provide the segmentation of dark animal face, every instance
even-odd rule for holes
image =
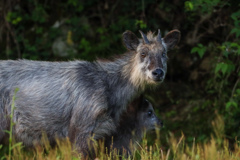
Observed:
[[[141,105],[143,106],[140,106],[137,116],[138,122],[139,120],[139,125],[144,129],[146,129],[146,131],[154,129],[159,128],[163,126],[163,122],[157,117],[155,113],[151,103],[144,99],[142,104]]]
[[[151,32],[149,32],[146,37],[146,35],[140,31],[141,34],[143,39],[138,39],[131,31],[127,31],[123,33],[123,41],[127,49],[134,51],[135,51],[136,55],[134,58],[134,65],[133,70],[132,81],[140,83],[144,82],[151,83],[155,83],[162,82],[164,79],[166,75],[167,69],[167,51],[175,46],[178,42],[180,38],[180,31],[176,30],[173,30],[168,33],[164,38],[161,38],[161,34],[159,29],[158,31],[158,35],[156,36]]]

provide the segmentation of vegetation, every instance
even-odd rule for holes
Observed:
[[[24,1],[12,0],[1,0],[0,5],[0,59],[15,59],[22,58],[26,59],[60,61],[65,60],[82,59],[91,61],[97,58],[104,58],[123,53],[125,50],[121,42],[121,34],[126,30],[130,30],[137,34],[139,29],[145,32],[150,30],[155,31],[160,27],[162,34],[176,28],[181,31],[182,37],[177,49],[169,52],[168,72],[165,82],[155,91],[147,91],[146,96],[154,105],[158,114],[164,121],[165,126],[161,131],[160,137],[150,133],[136,152],[135,159],[141,159],[165,159],[239,159],[240,115],[240,11],[240,4],[233,0],[211,0],[165,1],[153,0],[129,1],[113,0],[100,1],[94,0],[82,1],[76,0],[52,1],[28,0]],[[15,147],[8,153],[10,147],[0,145],[0,154],[3,158],[10,159],[61,159],[78,159],[73,156],[69,142],[60,142],[56,148],[46,147],[45,151],[40,148],[33,152],[24,150],[20,144]],[[103,153],[99,159],[107,159],[107,155]],[[215,118],[221,120],[216,122]]]
[[[235,141],[233,149],[229,150],[229,142],[226,138],[225,140],[223,131],[224,125],[223,120],[221,116],[217,115],[216,119],[212,123],[213,128],[215,132],[212,135],[210,141],[204,144],[196,143],[195,138],[191,144],[186,143],[186,137],[182,134],[181,138],[177,138],[171,133],[167,138],[167,142],[170,147],[166,150],[162,148],[158,137],[152,145],[148,145],[148,141],[145,137],[139,145],[137,150],[135,150],[133,157],[128,157],[120,156],[116,150],[110,150],[109,155],[106,150],[101,143],[97,146],[98,154],[96,160],[119,159],[123,159],[162,160],[174,159],[181,160],[181,159],[188,160],[212,160],[216,159],[221,160],[234,160],[240,158],[240,150],[239,141]],[[71,144],[68,139],[60,141],[57,141],[57,145],[55,147],[51,147],[48,142],[47,139],[43,139],[43,146],[38,146],[33,150],[28,150],[24,149],[22,145],[18,143],[16,143],[15,147],[11,148],[12,152],[12,156],[10,153],[9,155],[5,154],[1,159],[36,159],[40,160],[45,159],[51,160],[60,159],[64,160],[67,159],[74,159],[72,160],[82,159],[80,154],[78,154],[72,149]],[[156,133],[159,135],[159,132]]]

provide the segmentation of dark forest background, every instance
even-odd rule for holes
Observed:
[[[222,126],[223,136],[233,142],[240,136],[240,22],[240,5],[238,0],[193,0],[189,1],[173,0],[84,0],[65,0],[61,1],[47,0],[0,0],[0,59],[26,59],[50,61],[58,61],[80,59],[92,61],[98,58],[107,58],[117,54],[122,54],[127,50],[122,46],[121,35],[126,30],[130,30],[140,37],[138,30],[147,31],[156,31],[160,28],[163,35],[173,29],[179,29],[181,33],[181,41],[174,50],[168,52],[169,59],[167,76],[165,80],[156,90],[146,91],[146,97],[153,103],[157,113],[164,122],[165,127],[161,131],[161,136],[164,140],[171,132],[177,137],[184,133],[186,137],[186,142],[192,143],[193,139],[199,142],[204,142],[209,140],[214,132],[212,125],[217,115],[222,116],[225,126]]]

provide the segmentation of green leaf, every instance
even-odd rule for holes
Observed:
[[[135,23],[136,27],[138,24],[141,29],[147,28],[147,24],[145,23],[143,22],[145,21],[140,20],[136,20]]]
[[[193,48],[191,51],[191,53],[197,53],[200,57],[201,59],[206,51],[206,47],[201,44],[198,44],[198,46]]]
[[[198,54],[200,57],[201,59],[206,51],[206,48],[202,48],[198,53]]]
[[[226,106],[226,110],[230,110],[229,109],[231,105],[231,102],[227,102]]]
[[[238,11],[233,13],[231,16],[232,19],[234,20],[238,20],[239,17],[240,19],[240,10],[238,10]]]
[[[19,142],[15,144],[10,148],[11,150],[14,149],[14,148],[22,145],[22,142]]]
[[[228,58],[228,55],[231,54],[227,51],[223,51],[223,55]]]
[[[223,74],[225,74],[228,68],[228,64],[224,63],[223,64],[221,70]]]
[[[232,106],[236,108],[237,109],[238,108],[238,104],[234,101],[232,102]]]
[[[237,54],[240,55],[240,46],[237,51]]]
[[[229,45],[232,47],[239,47],[240,45],[236,43],[234,43],[234,42]]]
[[[235,69],[235,64],[231,63],[229,65],[228,63],[228,68],[227,72],[230,73],[234,71]]]
[[[10,134],[10,131],[6,130],[2,130],[5,132],[9,134]]]
[[[231,106],[237,109],[238,108],[238,104],[234,101],[231,101],[227,102],[226,106],[226,110],[229,110]]]
[[[222,67],[223,63],[218,63],[215,68],[215,75]]]
[[[236,93],[239,94],[240,94],[240,89],[236,89]]]
[[[193,3],[189,1],[186,1],[185,4],[185,9],[188,11],[192,11],[194,8]]]
[[[198,47],[194,47],[193,49],[192,47],[191,53],[195,53],[199,50]]]
[[[240,36],[240,29],[238,28],[233,28],[230,33],[232,34],[235,33],[237,38]]]
[[[235,70],[235,65],[230,63],[230,64],[225,63],[221,62],[223,63],[218,63],[215,68],[215,75],[218,71],[222,70],[221,71],[223,74],[224,76],[226,73],[230,73]]]

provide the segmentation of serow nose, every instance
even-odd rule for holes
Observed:
[[[157,128],[162,128],[164,125],[163,121],[159,119],[158,118],[156,125]]]
[[[161,80],[164,75],[164,73],[162,69],[157,69],[152,72],[152,73],[155,80],[157,81]]]
[[[161,120],[160,125],[160,127],[163,127],[163,122]]]
[[[158,119],[157,123],[158,127],[163,127],[163,121],[159,119]]]

